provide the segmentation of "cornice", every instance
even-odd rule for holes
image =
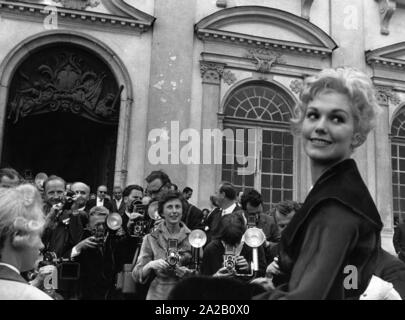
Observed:
[[[275,23],[278,25],[284,25],[290,29],[295,29],[298,31],[310,40],[312,46],[317,47],[330,52],[337,48],[337,45],[331,37],[320,28],[303,18],[282,10],[261,6],[239,6],[237,7],[227,8],[216,12],[200,20],[195,26],[195,30],[197,34],[201,34],[205,31],[213,34],[218,33],[222,34],[221,27],[230,23],[244,23],[248,21],[262,21],[265,23]],[[239,38],[247,37],[250,35],[233,34]],[[227,32],[231,38],[232,32]],[[262,41],[268,38],[260,38]]]
[[[331,55],[333,50],[328,48],[305,44],[261,37],[253,36],[232,32],[215,30],[205,29],[198,29],[196,32],[199,39],[203,41],[217,41],[234,44],[270,49],[270,48],[302,54],[309,54],[324,57]]]
[[[405,60],[401,59],[391,58],[390,55],[396,55],[401,51],[405,52],[405,42],[400,42],[402,43],[398,43],[380,48],[366,52],[366,60],[368,64],[374,67],[380,66],[398,70],[405,70]]]
[[[93,25],[104,29],[107,28],[117,28],[136,31],[142,33],[150,30],[153,25],[155,18],[147,20],[141,20],[130,17],[126,17],[95,12],[55,7],[55,12],[60,20],[64,22]],[[49,14],[49,6],[45,5],[13,1],[0,0],[0,12],[18,16],[25,15],[41,19],[45,19]]]

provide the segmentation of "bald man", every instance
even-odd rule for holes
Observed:
[[[71,186],[71,190],[76,194],[76,201],[78,208],[82,208],[86,206],[86,205],[89,200],[90,191],[90,187],[84,183],[80,182],[76,182]]]

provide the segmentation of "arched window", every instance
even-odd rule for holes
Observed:
[[[269,209],[272,205],[284,200],[292,200],[293,194],[293,137],[290,132],[290,120],[294,103],[293,99],[279,87],[271,83],[259,82],[252,82],[236,89],[227,99],[224,106],[224,128],[229,130],[224,141],[223,154],[222,180],[231,181],[241,192],[245,189],[255,188],[261,192],[263,197],[265,210]],[[232,136],[234,143],[230,149]],[[234,163],[229,163],[233,157]]]
[[[398,220],[401,222],[403,221],[403,217],[400,213],[405,213],[405,108],[403,107],[396,115],[392,123],[391,130],[391,144],[392,172],[393,194],[393,200],[394,220]]]

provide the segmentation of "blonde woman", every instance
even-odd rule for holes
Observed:
[[[273,282],[278,285],[274,291],[263,296],[272,299],[358,299],[366,289],[374,272],[380,243],[381,219],[371,196],[359,173],[356,163],[351,157],[355,149],[364,143],[368,134],[374,126],[378,108],[372,83],[368,77],[361,72],[350,68],[325,69],[317,75],[305,80],[297,110],[297,118],[293,121],[294,133],[300,136],[306,153],[309,158],[313,185],[302,207],[296,214],[282,234],[278,259],[280,273],[273,278]]]
[[[43,247],[41,236],[44,224],[43,206],[40,194],[34,186],[26,184],[13,188],[0,188],[0,300],[47,300],[51,299],[49,296],[35,287],[30,285],[21,277],[20,272],[23,272],[34,269],[36,261],[39,259],[40,251]]]

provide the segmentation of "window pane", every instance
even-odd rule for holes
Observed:
[[[293,177],[291,176],[284,176],[283,187],[286,189],[292,189],[293,187]]]
[[[254,186],[254,176],[253,174],[251,175],[246,175],[245,178],[245,186],[252,187]]]
[[[262,188],[266,187],[269,188],[270,186],[270,177],[272,176],[265,174],[264,173],[261,177],[262,181],[261,180]]]
[[[274,146],[273,149],[273,158],[276,159],[282,159],[282,147],[280,146]]]
[[[272,195],[272,203],[276,203],[275,204],[280,202],[281,200],[281,191],[279,190],[273,190]]]
[[[400,184],[404,184],[405,186],[405,173],[400,173]]]
[[[392,170],[397,170],[397,160],[393,158],[392,161]]]
[[[278,160],[274,160],[273,163],[273,172],[276,173],[282,173],[282,171],[281,167],[282,161]]]
[[[283,165],[284,169],[284,173],[287,174],[292,174],[293,172],[293,162],[291,161],[283,161],[284,163]]]
[[[274,131],[272,135],[272,142],[275,144],[282,145],[282,133],[280,132]]]
[[[292,198],[293,192],[291,191],[284,191],[283,194],[283,200],[292,200]]]
[[[273,175],[273,180],[272,187],[275,188],[280,189],[282,187],[281,182],[281,177],[283,176],[277,175]]]
[[[243,185],[242,181],[242,177],[244,176],[237,174],[239,173],[235,172],[234,177],[234,184],[239,185]]]
[[[397,156],[397,146],[396,145],[392,145],[391,148],[392,156],[395,157]]]
[[[399,157],[401,158],[405,158],[405,148],[404,146],[400,146],[399,149]]]
[[[271,149],[271,145],[268,145],[264,144],[263,146],[262,153],[263,157],[267,158],[271,158],[272,154]]]
[[[262,172],[265,173],[270,173],[271,171],[271,161],[269,160],[265,161],[267,160],[263,159],[262,164]]]

